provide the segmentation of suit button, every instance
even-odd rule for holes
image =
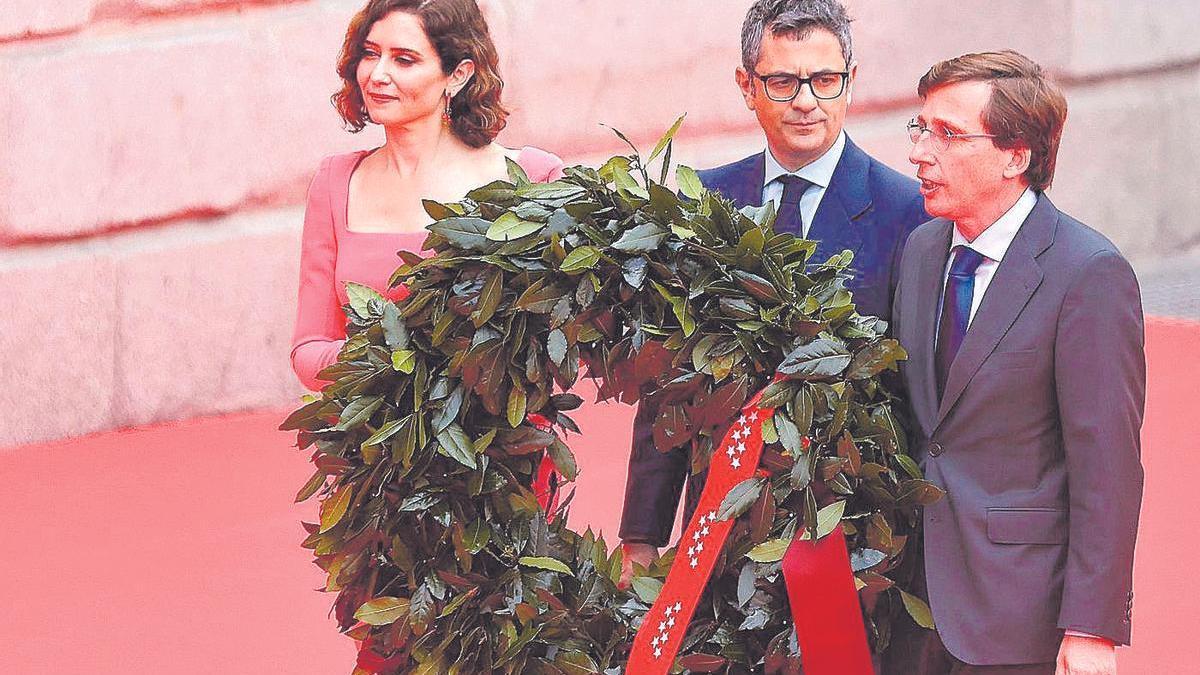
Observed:
[[[934,442],[929,444],[928,450],[929,455],[935,457],[940,456],[944,452],[944,448],[938,443]]]

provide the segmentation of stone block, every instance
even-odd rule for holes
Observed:
[[[118,300],[116,334],[117,360],[113,383],[114,413],[120,424],[136,424],[269,406],[287,405],[298,400],[301,389],[290,367],[289,357],[298,277],[300,211],[291,209],[265,211],[219,219],[215,222],[181,224],[161,233],[139,233],[114,253],[115,287]]]
[[[1069,3],[1071,23],[1068,71],[1073,75],[1095,77],[1106,73],[1145,69],[1192,61],[1200,57],[1200,41],[1195,40],[1197,29],[1200,25],[1200,4],[1194,0],[1157,0],[1150,2],[1135,0],[1089,0]]]
[[[338,1],[160,21],[127,31],[81,36],[53,43],[0,51],[0,91],[35,93],[0,114],[0,136],[8,140],[0,152],[0,182],[6,198],[0,202],[0,241],[78,236],[119,226],[192,214],[222,212],[247,203],[297,201],[322,155],[377,144],[379,134],[346,135],[327,97],[339,85],[333,66],[346,22],[359,2]]]
[[[1200,237],[1200,227],[1190,215],[1200,211],[1200,194],[1195,191],[1196,176],[1200,176],[1200,142],[1195,133],[1195,112],[1200,106],[1200,79],[1193,73],[1167,72],[1149,79],[1141,77],[1081,85],[1066,90],[1070,109],[1060,152],[1055,183],[1050,194],[1058,207],[1108,235],[1134,263],[1145,263],[1170,253]]]
[[[715,126],[743,126],[754,123],[734,83],[734,71],[739,61],[739,30],[747,1],[690,4],[672,3],[623,3],[617,11],[603,11],[597,3],[565,3],[554,0],[508,1],[512,40],[510,56],[503,66],[514,114],[506,137],[512,143],[537,143],[562,154],[576,154],[603,149],[617,150],[623,145],[601,123],[616,127],[647,147],[683,112],[690,114],[682,135],[694,135]]]
[[[5,309],[0,314],[0,428],[0,448],[94,432],[112,427],[111,395],[116,361],[116,298],[113,292],[115,271],[111,262],[93,246],[73,244],[53,253],[24,249],[0,249],[0,289],[5,299]]]
[[[846,3],[854,20],[855,57],[859,62],[859,80],[855,95],[855,105],[864,108],[888,107],[897,101],[916,99],[916,83],[933,63],[965,53],[1010,48],[1021,52],[1048,67],[1057,68],[1065,60],[1070,31],[1066,3],[1060,0],[1015,0],[1003,3],[953,0],[910,0],[906,2],[878,2],[870,0],[850,0]]]
[[[96,0],[55,0],[51,2],[44,0],[6,0],[4,9],[0,14],[0,41],[13,40],[50,34],[59,34],[76,30],[87,23],[96,4]]]

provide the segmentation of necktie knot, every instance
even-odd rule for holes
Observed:
[[[775,179],[783,184],[783,190],[781,202],[789,204],[798,204],[803,194],[813,183],[805,178],[792,174],[784,174]]]
[[[973,277],[978,266],[987,258],[971,248],[964,246],[957,246],[955,249],[955,257],[951,265],[949,274],[956,277]]]

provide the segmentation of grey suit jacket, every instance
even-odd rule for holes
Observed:
[[[934,339],[952,223],[938,218],[916,229],[905,246],[893,315],[897,337],[910,353],[902,371],[913,414],[914,447],[928,478],[949,492],[946,498],[924,510],[924,551],[928,594],[937,629],[949,652],[968,664],[991,665],[1053,662],[1065,628],[1129,643],[1133,554],[1143,483],[1139,440],[1145,393],[1143,323],[1137,279],[1111,241],[1056,209],[1044,194],[1037,204],[1016,235],[985,294],[950,371],[943,400],[936,398]]]

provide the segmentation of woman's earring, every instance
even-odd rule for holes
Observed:
[[[442,121],[444,126],[450,126],[452,120],[451,115],[451,96],[448,90],[445,94],[445,107],[442,116]]]

